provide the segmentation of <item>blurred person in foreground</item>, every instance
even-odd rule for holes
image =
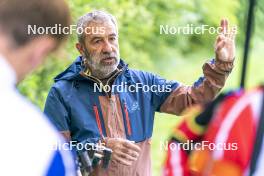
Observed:
[[[263,141],[264,133],[264,86],[258,86],[258,87],[245,90],[241,89],[230,91],[219,96],[211,103],[202,106],[198,105],[192,107],[186,110],[185,116],[181,120],[174,128],[170,140],[165,144],[166,158],[163,169],[162,176],[206,176],[210,175],[217,176],[264,176],[264,145]]]
[[[235,55],[235,42],[234,44],[235,30],[229,29],[227,20],[222,20],[221,25],[222,31],[217,38],[215,46],[215,51],[216,57],[210,61],[205,63],[203,67],[204,76],[191,86],[186,86],[175,81],[168,81],[154,74],[137,70],[129,69],[127,64],[120,58],[119,49],[117,20],[110,14],[103,11],[94,11],[79,18],[77,25],[78,28],[88,29],[86,33],[79,34],[76,47],[81,54],[70,67],[60,74],[55,79],[55,83],[52,87],[47,98],[44,111],[51,120],[68,140],[77,141],[81,141],[86,140],[92,143],[102,143],[113,150],[112,160],[107,170],[99,169],[95,169],[94,175],[105,175],[122,176],[126,175],[151,176],[151,170],[150,147],[155,111],[179,115],[187,107],[197,104],[208,102],[214,99],[223,86],[232,69]],[[147,91],[143,90],[143,86],[148,87]]]
[[[0,175],[6,175],[43,176],[41,175],[68,176],[75,175],[74,163],[70,151],[62,150],[55,148],[57,144],[64,141],[53,126],[41,112],[22,96],[17,91],[16,86],[26,75],[43,63],[46,56],[55,49],[66,37],[65,35],[49,35],[28,34],[28,25],[35,25],[39,27],[48,27],[57,24],[62,24],[62,26],[68,26],[70,21],[70,16],[67,4],[62,0],[1,0],[0,3],[0,118],[1,116],[0,130],[1,134],[0,159],[2,165],[0,171]]]

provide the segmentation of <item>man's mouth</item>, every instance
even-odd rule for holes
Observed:
[[[109,65],[114,63],[116,59],[115,57],[108,57],[101,60],[101,62],[105,64]]]

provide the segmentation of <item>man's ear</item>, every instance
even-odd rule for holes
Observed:
[[[29,55],[28,55],[30,67],[33,69],[34,69],[44,62],[45,59],[47,55],[51,52],[53,51],[56,46],[56,41],[53,39],[49,37],[40,37],[31,41],[29,45],[27,45],[27,49],[29,50]]]
[[[81,55],[84,56],[85,54],[84,48],[82,44],[78,42],[79,43],[75,43],[77,44],[75,45],[77,50],[78,50]]]

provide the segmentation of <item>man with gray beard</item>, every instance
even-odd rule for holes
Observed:
[[[204,64],[203,69],[204,76],[202,77],[191,86],[186,86],[181,84],[176,81],[168,81],[154,74],[136,70],[130,69],[119,56],[118,31],[117,22],[115,18],[109,13],[101,11],[94,11],[83,16],[78,20],[77,28],[83,29],[84,33],[78,34],[78,42],[75,46],[81,54],[71,66],[55,78],[55,82],[48,95],[45,107],[45,112],[50,119],[58,128],[68,141],[87,141],[93,143],[97,143],[101,142],[113,151],[111,162],[108,169],[104,170],[98,167],[94,171],[94,175],[133,176],[151,176],[150,143],[153,129],[154,117],[155,112],[162,112],[180,115],[185,108],[200,103],[206,103],[214,99],[217,94],[224,85],[227,77],[232,70],[235,53],[234,37],[236,32],[229,29],[227,20],[221,20],[222,33],[217,38],[215,46],[216,58]],[[135,89],[138,91],[119,92],[113,88],[124,83],[128,86],[135,86],[140,84],[148,87],[152,87],[151,91],[145,91],[142,89]],[[103,89],[106,85],[112,87],[111,91],[105,91],[107,89],[95,90],[93,85],[100,85]],[[152,91],[156,87],[168,87],[170,91]]]

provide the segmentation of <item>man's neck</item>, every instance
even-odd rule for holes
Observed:
[[[12,66],[8,61],[5,56],[1,55],[1,52],[0,55],[0,70],[1,68],[0,77],[1,82],[4,81],[4,84],[8,86],[14,86],[16,84],[17,80],[16,72],[15,71]]]
[[[0,35],[0,57],[3,61],[4,60],[6,67],[8,67],[9,70],[13,70],[11,71],[14,72],[15,80],[17,82],[19,78],[19,76],[18,78],[19,73],[18,69],[20,64],[18,58],[14,56],[14,51],[10,51],[10,48],[8,47],[10,44],[10,42],[5,38],[7,37],[2,37],[2,35]]]
[[[119,70],[117,69],[115,70],[107,76],[104,78],[100,78],[102,79],[98,78],[99,79],[100,79],[105,86],[107,82],[107,81],[112,78],[113,75],[117,73],[116,72]],[[114,78],[113,77],[113,79],[114,79]]]

